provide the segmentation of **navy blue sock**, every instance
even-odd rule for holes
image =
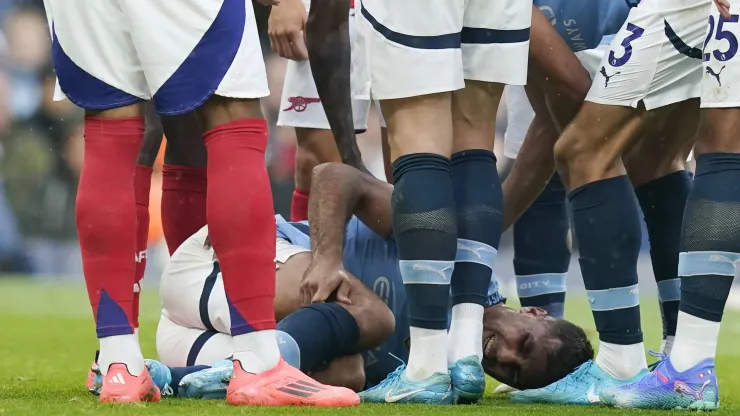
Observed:
[[[569,197],[573,211],[574,230],[578,243],[580,257],[579,261],[595,322],[601,341],[614,344],[625,345],[637,344],[643,341],[640,318],[637,263],[641,242],[641,229],[638,207],[633,188],[627,176],[622,176],[601,180],[587,184],[571,192]]]
[[[566,279],[571,256],[567,243],[569,224],[566,202],[566,192],[559,176],[555,173],[541,194],[513,226],[514,240],[514,259],[513,264],[516,277],[518,295],[522,306],[530,306],[544,308],[552,317],[563,318],[566,289]]]
[[[400,260],[399,264],[408,302],[410,325],[414,327],[437,330],[446,330],[450,295],[449,286],[453,270],[457,244],[457,230],[453,195],[450,159],[434,154],[411,154],[399,158],[393,163],[394,179],[394,189],[392,199],[394,237],[398,247]]]
[[[175,396],[177,396],[180,381],[186,376],[193,373],[210,368],[210,366],[198,365],[199,366],[177,367],[169,367],[171,374],[171,381],[170,386],[173,390]]]
[[[459,152],[452,155],[451,162],[452,166],[451,171],[458,232],[456,261],[451,281],[451,296],[452,304],[469,303],[485,305],[502,229],[502,212],[503,196],[494,153],[490,151],[477,149]]]
[[[277,325],[277,329],[286,333],[294,339],[300,351],[300,370],[305,371],[317,371],[337,357],[358,352],[356,348],[360,335],[359,328],[355,319],[344,307],[336,303],[320,303],[310,305],[297,310],[280,321]]]
[[[691,186],[691,179],[688,171],[679,171],[654,180],[635,188],[635,192],[643,212],[650,243],[650,252],[652,265],[658,289],[663,326],[663,337],[664,341],[668,336],[675,336],[680,296],[680,281],[678,277],[678,263],[683,214]]]
[[[681,290],[680,311],[709,321],[720,322],[736,269],[735,265],[740,258],[740,154],[712,153],[698,156],[694,181],[685,208],[682,238],[683,247],[679,262],[679,274],[681,278]]]

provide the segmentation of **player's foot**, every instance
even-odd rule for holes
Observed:
[[[599,393],[607,386],[627,384],[640,378],[646,374],[648,370],[644,370],[632,379],[624,381],[617,380],[603,371],[592,359],[580,366],[572,373],[564,378],[545,387],[537,389],[519,391],[511,395],[511,401],[517,403],[542,403],[576,405],[597,405],[601,403]]]
[[[153,382],[148,370],[145,368],[143,372],[138,376],[134,376],[130,374],[125,364],[119,363],[114,363],[110,365],[107,373],[103,378],[102,387],[100,391],[100,402],[115,403],[138,402],[142,401],[157,402],[161,399],[161,394],[159,389]]]
[[[495,395],[502,395],[512,393],[520,391],[519,390],[505,384],[500,384],[493,390],[492,394]]]
[[[454,403],[454,395],[452,391],[451,379],[449,374],[436,373],[422,381],[417,382],[409,380],[406,376],[406,365],[398,366],[398,368],[379,384],[359,394],[362,401],[369,403],[409,403],[448,405]]]
[[[145,363],[153,382],[159,389],[162,396],[173,396],[173,391],[170,385],[171,381],[171,373],[169,368],[162,363],[155,360],[147,359],[146,358]],[[99,397],[103,383],[102,373],[96,362],[95,364],[94,362],[88,375],[88,391]]]
[[[611,386],[603,390],[600,395],[602,402],[608,405],[625,408],[653,409],[702,410],[717,410],[719,406],[719,392],[713,359],[707,359],[692,368],[682,372],[677,371],[670,362],[669,358],[658,363],[653,370],[640,379],[630,384],[618,386]]]
[[[455,362],[449,366],[450,375],[453,388],[454,402],[460,404],[466,404],[477,403],[482,397],[485,390],[485,374],[482,366],[477,356],[470,356]]]
[[[233,363],[230,361],[215,363],[213,367],[189,374],[182,378],[178,386],[178,397],[206,399],[222,399],[226,397],[226,393],[229,382],[233,374]]]
[[[233,374],[227,389],[226,402],[232,405],[289,406],[344,407],[359,405],[360,400],[357,394],[347,388],[323,385],[315,381],[297,369],[289,365],[281,358],[278,364],[275,368],[256,374],[249,373],[244,370],[238,360],[233,361]]]

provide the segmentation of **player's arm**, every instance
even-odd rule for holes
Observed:
[[[564,94],[571,100],[579,103],[584,100],[591,85],[590,74],[583,66],[571,49],[558,33],[547,18],[537,7],[533,6],[532,20],[530,38],[530,65],[541,70],[547,74],[547,78],[538,80],[539,82],[546,83],[548,87],[555,88],[560,92]]]
[[[342,161],[347,164],[365,170],[355,136],[350,87],[351,61],[351,49],[349,33],[349,15],[350,5],[349,0],[312,0],[306,28],[306,37],[309,60],[315,84],[338,148]]]

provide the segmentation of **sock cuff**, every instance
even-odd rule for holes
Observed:
[[[293,195],[294,197],[305,198],[309,198],[309,192],[296,189],[294,189]]]
[[[215,146],[237,148],[248,148],[265,152],[267,147],[268,139],[268,129],[266,119],[239,119],[218,126],[204,133],[203,137],[206,148]]]
[[[475,161],[488,162],[496,163],[497,159],[495,155],[492,151],[483,149],[471,149],[454,153],[451,157],[451,163],[453,166],[460,163]]]
[[[568,196],[570,202],[574,211],[604,204],[615,199],[622,199],[625,191],[634,195],[634,191],[630,181],[627,175],[621,175],[616,177],[599,180],[581,186],[572,191]]]
[[[339,304],[332,302],[327,303],[313,304],[305,307],[315,311],[323,315],[332,325],[336,334],[335,341],[339,343],[338,347],[342,346],[345,354],[353,352],[360,338],[360,330],[355,318],[350,312]]]
[[[446,172],[448,176],[451,169],[451,163],[449,158],[441,155],[429,153],[418,153],[416,154],[411,154],[400,157],[393,162],[394,183],[398,183],[398,182],[402,176],[409,172],[418,170]]]
[[[659,199],[664,195],[670,195],[686,188],[691,179],[689,171],[681,170],[648,182],[634,188],[635,193],[640,202],[648,200],[655,200]],[[688,194],[688,188],[683,194]]]
[[[153,168],[145,165],[136,165],[134,178],[135,182],[135,200],[137,205],[148,207],[149,203],[151,186],[151,180]]]
[[[196,192],[205,194],[207,187],[207,167],[203,166],[196,167],[192,166],[172,165],[164,164],[162,170],[163,179],[162,186],[163,191],[183,191]]]
[[[85,116],[84,122],[85,134],[85,142],[96,141],[112,141],[130,142],[139,145],[143,139],[145,124],[144,117],[135,117],[115,119],[92,116]]]
[[[733,170],[740,170],[740,154],[730,153],[708,153],[697,156],[696,161],[696,166],[695,179],[707,174],[710,174]]]

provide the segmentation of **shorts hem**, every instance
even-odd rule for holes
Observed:
[[[709,108],[707,109],[716,108],[720,109],[735,108],[740,108],[740,102],[714,102],[706,103],[702,102],[700,106],[700,108]]]
[[[598,97],[589,97],[587,96],[584,101],[602,105],[618,106],[623,107],[628,107],[637,108],[639,102],[644,99],[633,100],[627,101],[620,101],[614,100]]]

